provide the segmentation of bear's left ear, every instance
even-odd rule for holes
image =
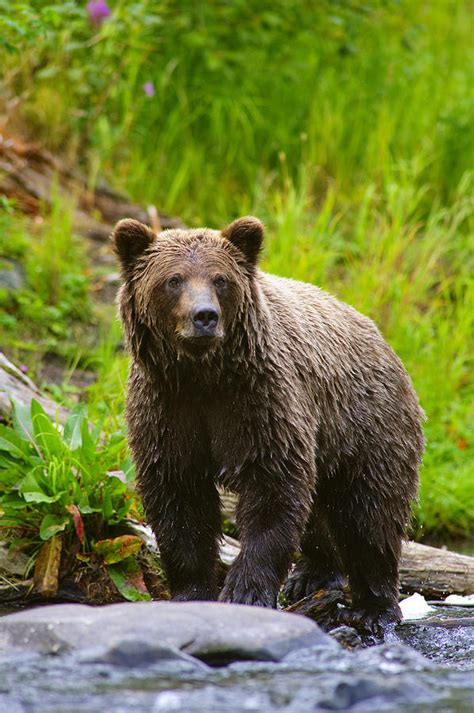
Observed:
[[[111,237],[115,251],[121,264],[122,269],[125,274],[131,270],[138,257],[155,241],[157,236],[149,227],[138,221],[133,219],[124,219],[117,223]]]
[[[252,216],[246,216],[236,220],[229,225],[222,231],[222,235],[240,250],[245,256],[250,264],[255,265],[257,261],[263,243],[264,231],[263,225],[260,220]]]

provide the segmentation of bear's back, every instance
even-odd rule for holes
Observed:
[[[278,334],[285,333],[291,341],[298,338],[310,343],[317,351],[324,350],[326,357],[332,355],[339,360],[344,359],[344,354],[348,351],[363,352],[386,351],[388,347],[374,322],[350,306],[318,287],[311,284],[262,272],[258,272],[258,283],[264,295],[266,305],[271,316],[271,322],[278,327]]]
[[[410,380],[399,358],[386,342],[373,321],[321,289],[310,284],[259,272],[257,278],[269,316],[272,347],[282,355],[280,364],[291,362],[298,365],[302,384],[310,384],[321,415],[331,413],[331,420],[325,427],[338,431],[349,442],[348,425],[358,423],[360,435],[362,420],[373,428],[373,419],[368,413],[383,414],[385,421],[405,421],[412,430],[423,416]]]

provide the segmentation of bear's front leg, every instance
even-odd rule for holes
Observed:
[[[213,482],[208,479],[177,482],[167,478],[158,478],[155,473],[153,479],[153,488],[141,487],[143,503],[149,521],[157,538],[161,557],[172,599],[176,601],[197,600],[216,600],[218,592],[216,570],[219,538],[221,533],[221,521],[219,496]],[[143,484],[143,476],[138,479]]]
[[[290,483],[286,478],[273,479],[266,473],[254,473],[253,477],[246,478],[245,486],[241,489],[237,513],[237,525],[241,542],[241,551],[230,569],[219,597],[220,601],[254,605],[275,608],[280,587],[290,568],[293,554],[297,549],[308,514],[310,499],[307,474],[291,478]]]

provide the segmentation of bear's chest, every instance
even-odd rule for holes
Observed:
[[[186,453],[190,465],[214,474],[220,481],[233,479],[245,469],[246,464],[256,460],[262,449],[261,437],[264,432],[265,424],[260,420],[263,410],[244,402],[243,397],[238,395],[215,393],[209,393],[205,397],[201,394],[190,395],[169,409],[167,419],[171,436],[182,454]]]

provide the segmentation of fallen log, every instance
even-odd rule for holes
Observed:
[[[474,593],[474,557],[467,555],[463,555],[446,550],[432,547],[410,541],[403,544],[400,571],[400,588],[402,593],[410,594],[416,592],[433,599],[440,599],[450,594],[458,594],[465,595]],[[221,560],[227,567],[231,564],[240,552],[240,543],[236,539],[224,536],[221,544],[220,555]]]
[[[87,237],[102,241],[107,239],[115,223],[122,218],[134,218],[149,225],[155,229],[164,228],[184,227],[179,219],[144,208],[135,204],[103,182],[98,183],[92,191],[84,174],[76,168],[72,168],[37,144],[27,143],[17,137],[10,135],[0,127],[0,193],[14,200],[21,211],[30,215],[38,215],[50,209],[55,194],[62,199],[76,202],[73,223],[74,230]]]
[[[24,406],[29,406],[33,398],[38,401],[52,420],[57,420],[62,423],[67,419],[68,411],[52,400],[42,395],[37,386],[11,362],[6,357],[1,351],[0,353],[0,419],[7,417],[11,410],[11,400],[13,399]]]
[[[459,594],[464,595],[474,593],[474,557],[409,541],[403,543],[400,570],[400,588],[403,593],[411,594],[417,592],[428,598],[439,599],[443,598],[449,594]],[[235,524],[235,508],[237,501],[237,496],[224,490],[221,494],[224,516],[229,522]]]
[[[406,542],[403,547],[400,571],[400,578],[402,591],[408,593],[418,592],[429,598],[443,598],[449,594],[458,594],[465,595],[474,593],[474,557],[467,555],[463,555],[443,549],[436,548],[413,542]]]

